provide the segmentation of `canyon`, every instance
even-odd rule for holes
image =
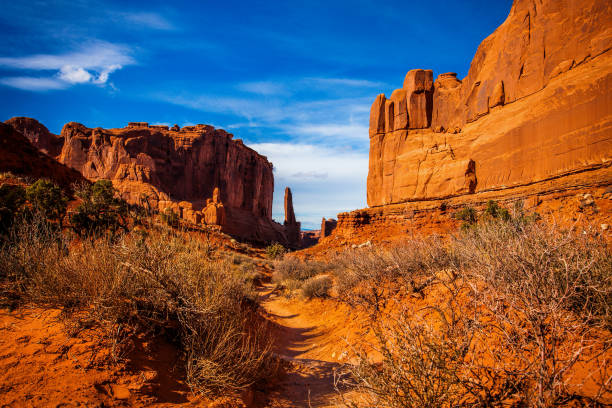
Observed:
[[[283,225],[272,220],[272,207],[274,180],[272,163],[229,133],[207,125],[174,127],[150,125],[144,122],[130,122],[127,127],[115,129],[89,128],[79,123],[71,122],[64,125],[60,135],[54,135],[43,125],[31,118],[17,117],[6,121],[5,125],[24,135],[32,144],[62,164],[77,171],[89,180],[109,179],[126,202],[140,205],[155,212],[173,212],[186,221],[196,225],[204,224],[217,226],[224,232],[242,239],[260,242],[278,242],[293,248],[300,246],[300,225],[295,218],[290,189],[285,190],[285,221]]]
[[[397,235],[406,235],[406,227],[417,230],[437,225],[457,226],[450,217],[451,209],[467,205],[478,206],[491,199],[511,204],[518,200],[526,200],[527,206],[535,209],[543,201],[597,191],[600,198],[608,197],[608,188],[612,181],[612,3],[590,0],[581,2],[516,0],[505,22],[479,45],[466,78],[459,80],[455,73],[442,73],[434,80],[433,70],[415,69],[406,74],[402,88],[393,91],[388,99],[383,93],[376,97],[371,107],[369,132],[370,144],[367,201],[369,208],[339,214],[335,235],[344,239],[355,236],[375,238],[374,230],[389,231],[390,225],[397,229]],[[605,214],[595,218],[605,220]]]

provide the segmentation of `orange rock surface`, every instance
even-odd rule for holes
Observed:
[[[74,122],[67,123],[59,136],[53,135],[36,120],[28,118],[14,118],[5,122],[27,137],[36,146],[47,151],[63,164],[77,170],[89,180],[109,179],[127,202],[139,204],[157,211],[172,210],[187,222],[219,225],[223,231],[246,239],[258,241],[276,241],[295,248],[300,245],[299,224],[294,223],[288,228],[272,220],[272,205],[274,186],[272,165],[268,160],[225,131],[206,125],[200,125],[183,127],[151,126],[144,122],[130,122],[126,128],[113,129],[89,128]]]
[[[367,197],[369,208],[338,214],[337,224],[322,232],[319,244],[303,253],[315,255],[369,242],[384,243],[414,234],[448,233],[460,225],[451,215],[466,204],[481,209],[488,200],[495,200],[510,209],[519,200],[552,222],[558,222],[611,238],[610,228],[599,228],[612,224],[612,3],[593,0],[574,2],[551,0],[515,0],[506,21],[479,46],[466,79],[459,80],[455,73],[441,73],[434,82],[432,70],[412,70],[407,73],[402,88],[394,91],[388,99],[383,93],[376,97],[370,111],[370,149]],[[578,197],[585,194],[595,197],[592,211],[580,204]]]
[[[402,88],[393,92],[389,100],[379,94],[372,106],[370,120],[370,159],[368,179],[368,205],[372,207],[416,200],[443,198],[503,189],[552,180],[576,172],[585,172],[609,166],[612,162],[612,8],[611,2],[595,0],[572,2],[552,0],[515,0],[507,20],[479,46],[466,79],[458,80],[453,73],[440,74],[434,83],[432,71],[412,70],[407,74]]]
[[[11,126],[0,122],[0,172],[10,172],[16,175],[28,176],[36,178],[42,177],[51,179],[68,191],[71,190],[72,183],[82,182],[86,182],[85,178],[77,171],[62,164],[38,149],[25,137]]]

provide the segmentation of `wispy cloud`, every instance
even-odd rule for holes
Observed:
[[[43,70],[47,70],[60,69],[64,66],[69,65],[80,67],[87,69],[96,69],[103,68],[114,65],[127,65],[132,64],[136,61],[130,56],[131,51],[128,47],[103,41],[94,41],[78,50],[73,52],[55,55],[51,54],[38,54],[20,57],[0,57],[0,66],[22,69]]]
[[[205,112],[224,113],[247,119],[245,123],[235,123],[226,127],[234,129],[270,128],[293,139],[300,139],[304,141],[321,141],[335,145],[350,142],[350,143],[367,144],[369,140],[367,130],[371,97],[340,98],[322,99],[308,101],[288,100],[281,98],[262,98],[255,96],[216,96],[212,94],[199,96],[179,95],[174,95],[166,93],[157,93],[152,97],[163,101]]]
[[[131,51],[128,47],[101,41],[94,41],[78,50],[63,54],[39,54],[17,57],[0,57],[0,67],[23,71],[57,71],[46,77],[23,76],[4,78],[0,80],[1,84],[27,90],[38,91],[65,89],[70,85],[87,83],[100,84],[106,84],[109,79],[109,75],[127,65],[135,64],[135,60],[131,55]]]
[[[336,137],[344,141],[365,141],[364,135],[368,135],[368,127],[364,124],[342,123],[322,123],[318,124],[306,124],[286,127],[286,130],[291,133],[297,135],[302,135],[312,137]]]
[[[118,19],[128,23],[132,23],[138,27],[147,28],[158,30],[174,30],[177,28],[164,16],[155,12],[116,12],[112,14],[118,18]]]
[[[287,89],[282,83],[271,81],[256,81],[254,82],[247,82],[241,83],[236,86],[237,89],[243,91],[250,93],[262,95],[279,95],[287,93]]]
[[[18,89],[30,91],[38,91],[59,90],[67,88],[69,86],[66,82],[53,78],[45,78],[33,77],[20,76],[16,77],[10,77],[0,78],[0,84]]]
[[[303,79],[303,82],[310,85],[315,84],[320,86],[339,87],[348,87],[371,88],[375,88],[379,89],[388,86],[383,82],[373,81],[362,79],[323,77],[309,77]]]

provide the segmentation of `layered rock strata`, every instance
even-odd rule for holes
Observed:
[[[36,120],[27,118],[13,118],[6,122],[28,137],[33,144],[46,151],[60,162],[78,171],[89,180],[109,179],[128,202],[139,204],[156,211],[173,210],[184,220],[197,224],[219,225],[222,231],[247,239],[259,241],[277,241],[289,246],[300,246],[299,226],[291,209],[292,224],[287,227],[272,221],[272,205],[274,185],[272,165],[266,158],[248,147],[239,139],[233,139],[233,135],[208,125],[187,126],[182,128],[150,125],[145,122],[130,122],[127,127],[116,129],[88,128],[72,121],[64,126],[59,136],[53,135]]]
[[[599,226],[610,226],[612,204],[612,2],[593,0],[575,2],[551,0],[515,0],[506,21],[479,46],[467,76],[462,80],[454,73],[441,73],[433,82],[433,71],[413,70],[406,75],[402,88],[393,92],[388,99],[383,93],[375,98],[370,113],[370,155],[367,191],[368,208],[339,214],[337,225],[330,237],[322,233],[321,247],[327,248],[370,241],[383,242],[415,234],[444,233],[457,228],[458,222],[452,218],[453,212],[466,205],[482,209],[488,200],[495,200],[510,209],[519,201],[551,221],[612,238],[610,230]],[[594,196],[594,205],[584,207],[584,196]]]
[[[413,70],[408,72],[402,88],[394,91],[388,99],[382,94],[377,96],[372,106],[370,118],[370,159],[368,179],[368,205],[372,207],[419,200],[440,199],[539,183],[577,172],[592,171],[611,165],[612,156],[612,2],[589,0],[574,2],[551,0],[515,0],[507,20],[479,46],[467,76],[461,81],[452,73],[440,74],[434,82],[432,70]]]

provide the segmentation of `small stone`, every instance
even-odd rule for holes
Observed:
[[[123,385],[114,384],[112,385],[111,386],[112,394],[115,399],[126,400],[130,398],[131,394],[128,388]]]

